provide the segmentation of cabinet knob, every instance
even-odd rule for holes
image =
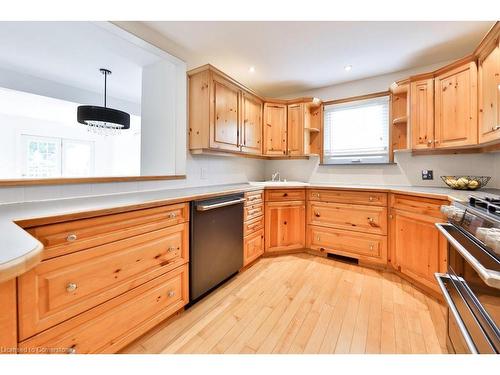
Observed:
[[[283,196],[284,197],[288,197],[288,193],[284,193]]]
[[[316,240],[319,241],[321,240],[319,235],[318,237],[317,235]]]
[[[313,197],[320,198],[320,194],[318,193],[313,193]]]
[[[373,243],[372,245],[371,243],[369,247],[372,252],[374,248],[374,247]]]
[[[66,288],[67,292],[72,292],[76,290],[77,289],[77,285],[78,284],[71,282],[67,284]]]
[[[433,142],[432,140],[428,140],[427,142],[430,146]]]
[[[320,217],[320,213],[319,212],[315,212],[314,214],[316,217]]]
[[[368,221],[371,223],[374,223],[374,218],[368,217]]]
[[[71,347],[67,349],[67,354],[76,354],[76,349],[77,348]]]
[[[369,196],[369,200],[371,203],[374,199],[372,196]]]
[[[177,214],[174,212],[172,212],[168,214],[168,218],[172,218],[170,219],[176,218]]]
[[[66,239],[68,242],[72,242],[76,240],[77,240],[77,235],[73,233],[72,233],[68,235]]]
[[[176,248],[174,247],[169,247],[167,250],[168,253],[170,253],[176,250]]]
[[[392,219],[393,217],[393,215],[391,213],[389,216],[389,219]]]
[[[175,296],[175,291],[169,291],[167,295],[169,296],[167,297],[171,297]]]

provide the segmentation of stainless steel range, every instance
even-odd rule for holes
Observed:
[[[482,198],[471,196],[468,203],[461,204],[457,202],[450,206],[442,206],[442,212],[447,215],[449,221],[445,224],[436,224],[439,230],[448,240],[448,273],[435,275],[442,292],[448,305],[448,349],[453,352],[460,353],[500,353],[500,334],[499,330],[500,320],[500,199],[492,197],[488,198]]]

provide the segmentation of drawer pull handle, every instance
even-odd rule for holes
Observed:
[[[69,234],[66,239],[68,242],[72,242],[76,240],[77,240],[77,235],[73,233],[71,234]]]
[[[369,200],[371,203],[374,199],[372,196],[369,196]]]
[[[169,247],[167,250],[168,253],[170,253],[176,250],[176,248],[174,247]]]
[[[175,291],[169,291],[167,295],[169,296],[167,297],[174,297],[175,295]]]
[[[320,197],[319,193],[312,193],[312,197],[319,198]]]
[[[77,289],[77,285],[78,284],[74,283],[71,282],[67,284],[66,289],[67,292],[72,292],[76,290]]]
[[[369,217],[368,219],[369,223],[374,223],[374,218]]]
[[[71,347],[67,349],[67,354],[76,354],[76,349],[77,348]]]
[[[168,218],[172,219],[176,218],[177,214],[174,212],[168,214]]]
[[[316,217],[320,217],[320,213],[319,212],[315,212],[314,214]]]

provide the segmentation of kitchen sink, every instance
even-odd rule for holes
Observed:
[[[296,186],[308,186],[309,184],[304,182],[296,181],[257,181],[253,182],[248,182],[252,185],[257,186],[264,186],[262,187],[269,186],[281,186],[285,187]]]

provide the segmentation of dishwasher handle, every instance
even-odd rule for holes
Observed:
[[[197,211],[206,211],[218,208],[237,204],[241,203],[245,201],[245,198],[241,198],[237,199],[223,202],[206,205],[197,205],[196,208]]]

